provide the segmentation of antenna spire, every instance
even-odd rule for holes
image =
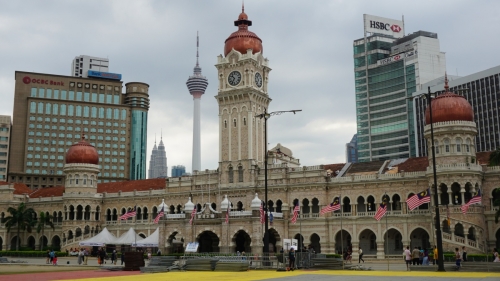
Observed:
[[[197,46],[196,61],[196,67],[199,67],[199,33],[197,30]]]
[[[445,70],[445,84],[444,89],[445,87],[445,92],[448,92],[449,90],[448,80],[447,76],[447,72]]]
[[[242,13],[244,13],[244,0],[242,0]]]

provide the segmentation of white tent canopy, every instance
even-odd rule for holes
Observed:
[[[158,247],[159,243],[159,228],[157,228],[151,235],[144,239],[140,240],[139,240],[135,243],[132,244],[132,246],[139,247]]]
[[[131,227],[128,231],[115,240],[112,244],[119,245],[131,245],[137,241],[142,240],[143,238],[137,234],[133,228]]]
[[[106,244],[114,244],[117,238],[106,229],[108,228],[104,228],[99,234],[86,240],[80,241],[79,244],[81,246],[102,246]]]

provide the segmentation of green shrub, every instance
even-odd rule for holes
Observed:
[[[28,251],[3,251],[1,252],[3,256],[18,257],[46,257],[47,253],[46,251],[36,251],[30,250]],[[56,252],[57,257],[65,257],[69,255],[65,252]]]

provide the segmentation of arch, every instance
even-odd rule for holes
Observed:
[[[176,237],[179,232],[175,231],[169,235],[167,239],[167,252],[170,253],[183,253],[184,251],[183,242],[182,236],[181,239],[177,239]]]
[[[462,224],[461,223],[457,223],[455,226],[454,231],[455,236],[464,237],[465,237],[464,232],[464,228]]]
[[[61,211],[58,212],[57,220],[60,224],[63,220],[63,216]]]
[[[146,235],[143,233],[139,233],[138,235],[144,239],[146,238]]]
[[[40,250],[43,250],[48,247],[48,240],[46,236],[44,235],[42,235],[39,239]]]
[[[18,236],[15,236],[11,238],[10,249],[11,250],[16,250],[16,243],[18,246],[19,249],[21,245],[20,240],[19,238],[18,240]]]
[[[338,231],[335,236],[335,251],[339,254],[341,254],[347,252],[348,250],[352,250],[352,246],[351,241],[352,241],[351,234],[347,231],[345,229]]]
[[[392,197],[392,202],[391,204],[392,210],[396,211],[397,210],[401,210],[401,198],[399,194],[394,194]]]
[[[75,218],[75,209],[73,205],[70,205],[69,210],[69,220],[74,220]]]
[[[197,213],[200,213],[202,209],[202,206],[199,202],[197,205],[196,203],[196,207]]]
[[[269,212],[274,212],[274,202],[271,200],[269,200],[268,203],[268,208]]]
[[[142,220],[142,211],[141,207],[137,207],[139,208],[136,208],[136,220]]]
[[[389,230],[385,232],[383,236],[384,238],[384,253],[387,255],[392,255],[399,254],[403,252],[403,247],[402,236],[401,232],[397,229],[393,228],[390,228]]]
[[[243,203],[240,201],[238,201],[236,205],[237,205],[237,206],[236,210],[239,211],[243,211]]]
[[[27,240],[27,244],[28,248],[33,249],[31,250],[36,250],[36,241],[34,237],[33,236],[29,236]]]
[[[472,197],[472,195],[475,191],[475,190],[471,183],[469,182],[468,181],[465,185],[464,199],[464,203],[468,203],[469,201]]]
[[[80,227],[78,227],[77,229],[76,227],[75,233],[75,237],[77,238],[81,236],[82,235],[82,231]]]
[[[94,217],[95,221],[99,221],[100,219],[100,210],[101,212],[100,206],[97,206],[96,208],[95,215]]]
[[[387,205],[387,209],[388,211],[392,210],[391,207],[392,207],[390,203],[390,196],[388,194],[384,194],[381,198],[381,203],[385,202]]]
[[[73,233],[73,231],[71,230],[68,231],[67,239],[69,240],[74,238]]]
[[[282,213],[282,204],[283,204],[281,200],[278,199],[276,202],[276,212],[278,213]]]
[[[90,232],[90,226],[88,225],[87,224],[84,228],[84,233],[82,234],[89,234]]]
[[[343,212],[346,213],[350,213],[351,211],[351,209],[350,198],[346,196],[344,198],[343,196],[342,203]]]
[[[460,184],[456,182],[454,182],[451,187],[452,195],[452,204],[455,205],[461,205],[462,203],[461,188]]]
[[[429,239],[429,233],[424,229],[420,227],[417,227],[410,232],[410,248],[413,249],[416,247],[419,247],[423,249],[430,249],[431,245]]]
[[[449,220],[445,219],[441,222],[442,227],[442,231],[446,233],[451,234],[451,229],[448,223],[448,221]]]
[[[85,208],[84,215],[84,220],[90,220],[91,210],[91,208],[88,204]]]
[[[229,183],[233,183],[234,181],[234,174],[233,167],[230,165],[228,169],[228,179]]]
[[[319,199],[315,198],[313,198],[312,201],[312,213],[316,213],[315,214],[319,213],[320,209],[319,204]]]
[[[106,212],[106,221],[111,221],[112,219],[111,209],[110,211],[109,207]]]
[[[368,212],[372,212],[376,211],[375,202],[375,200],[373,196],[371,195],[370,194],[367,198],[367,210]]]
[[[251,251],[251,239],[249,234],[244,230],[239,230],[234,234],[232,238],[232,242],[234,246],[234,248],[233,252],[238,252],[236,251],[250,253]]]
[[[363,230],[362,230],[359,235],[359,248],[362,249],[364,254],[371,255],[376,254],[377,251],[376,236],[374,231],[368,228],[367,228]]]
[[[199,243],[198,252],[203,253],[208,253],[219,252],[219,243],[220,241],[218,237],[214,232],[210,231],[204,231],[196,237],[196,241]]]
[[[169,214],[175,214],[175,206],[173,205],[172,204],[169,208]]]
[[[210,206],[215,212],[217,209],[217,204],[214,202],[213,201],[210,205]]]
[[[157,205],[156,207],[155,205],[152,209],[152,216],[156,218],[158,211]]]
[[[440,201],[441,199],[440,205],[448,205],[450,204],[449,200],[448,191],[448,186],[446,184],[442,183],[441,183],[439,187],[440,193],[441,191],[440,197]]]
[[[83,218],[83,207],[80,205],[78,205],[76,209],[76,220],[82,220]]]
[[[476,230],[473,226],[469,227],[467,237],[470,241],[471,240],[476,241]]]
[[[298,244],[297,248],[300,252],[300,249],[302,249],[304,245],[304,237],[299,233],[297,233],[294,237],[293,239],[296,239]]]
[[[270,228],[268,232],[269,234],[269,251],[270,253],[279,252],[278,246],[282,246],[281,243],[281,238],[279,234],[276,229],[272,228]]]
[[[360,212],[366,212],[365,198],[363,196],[359,196],[357,199],[357,211]]]
[[[55,250],[60,250],[61,246],[61,238],[57,235],[56,235],[52,237],[51,244],[51,248]]]
[[[500,249],[500,228],[498,229],[497,230],[495,235],[496,241],[496,243],[495,244],[497,249]]]
[[[321,253],[321,249],[320,236],[318,234],[314,233],[313,233],[310,238],[310,244],[309,246],[313,248],[315,253]]]
[[[0,251],[4,250],[3,249],[3,239],[0,235]]]
[[[311,212],[310,211],[309,200],[306,198],[305,197],[302,201],[302,212],[303,214],[307,214]]]
[[[243,168],[240,164],[238,167],[238,180],[239,182],[243,182],[244,177],[242,176],[244,176],[243,172]]]

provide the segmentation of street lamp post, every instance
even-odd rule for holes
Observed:
[[[277,111],[268,113],[265,108],[264,113],[254,116],[261,119],[264,118],[264,162],[265,180],[264,178],[265,186],[265,199],[264,197],[265,203],[264,202],[265,218],[264,243],[264,253],[269,253],[269,232],[268,211],[268,185],[267,181],[268,173],[268,164],[267,133],[267,121],[271,116],[276,115],[280,115],[284,113],[290,112],[295,114],[297,112],[301,112],[302,110]]]
[[[437,183],[436,166],[436,162],[434,140],[433,121],[432,114],[432,95],[436,95],[436,93],[431,93],[430,87],[428,87],[428,93],[424,93],[416,96],[410,97],[407,99],[413,99],[422,96],[428,101],[430,126],[431,136],[431,149],[432,157],[433,179],[433,188],[434,202],[436,217],[435,223],[436,233],[436,241],[438,252],[438,257],[437,261],[438,267],[438,271],[445,271],[444,266],[444,256],[443,252],[442,235],[441,227],[440,222],[440,216],[438,200],[438,190]]]

